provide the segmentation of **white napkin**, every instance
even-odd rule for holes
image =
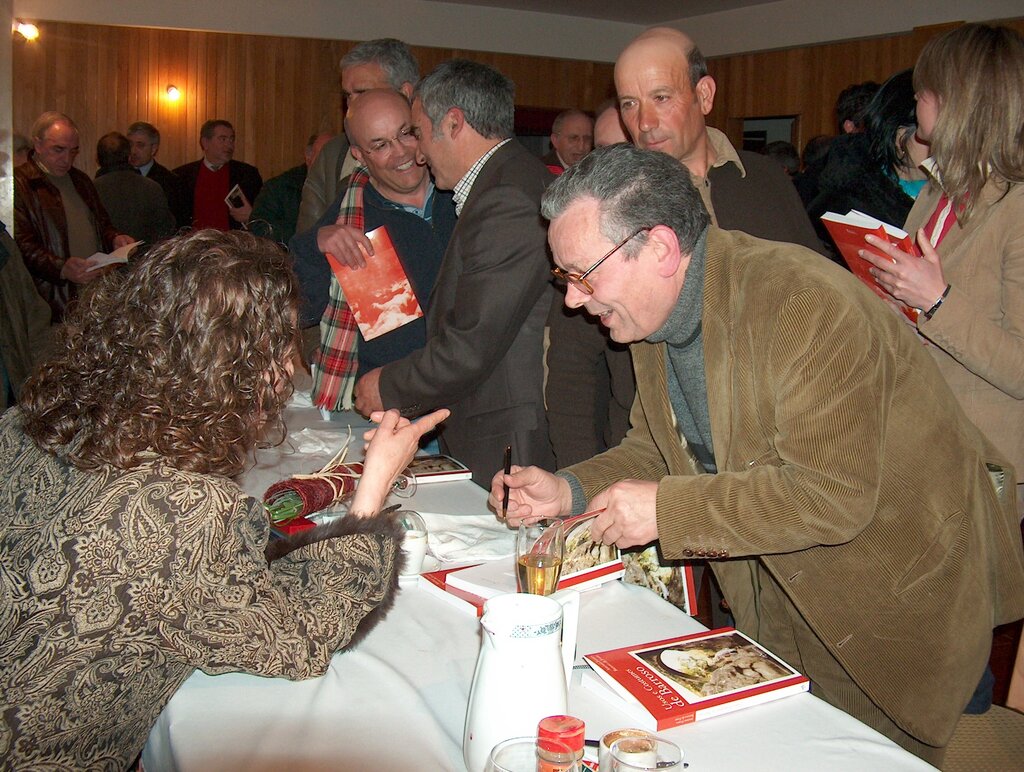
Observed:
[[[296,387],[288,404],[289,407],[300,408],[312,408],[312,402],[311,395],[308,391],[302,390]]]
[[[289,440],[294,447],[296,453],[313,454],[328,454],[332,456],[339,451],[346,442],[347,432],[341,432],[334,430],[313,429],[308,427],[290,435]]]
[[[511,556],[514,552],[514,532],[497,522],[493,515],[449,515],[421,512],[428,529],[428,545],[430,553],[442,561],[449,562],[472,560],[493,560]]]

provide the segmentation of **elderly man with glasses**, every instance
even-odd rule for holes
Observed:
[[[313,400],[316,405],[335,411],[351,406],[351,390],[359,376],[422,348],[426,341],[426,323],[422,317],[367,342],[359,331],[325,257],[328,253],[357,270],[374,257],[365,233],[385,225],[421,307],[426,307],[456,220],[452,193],[437,190],[418,155],[418,143],[411,124],[410,104],[404,94],[387,89],[367,91],[351,103],[345,124],[350,150],[360,166],[351,176],[344,191],[311,230],[293,237],[290,244],[303,293],[300,311],[301,327],[320,322],[320,346],[314,358]],[[330,285],[330,301],[321,318],[321,302],[311,288]]]
[[[668,155],[622,144],[598,149],[555,180],[542,201],[558,275],[569,281],[565,302],[597,318],[615,341],[630,342],[638,382],[631,429],[620,446],[554,474],[533,467],[493,475],[489,502],[497,508],[508,484],[510,524],[601,509],[590,531],[596,540],[626,548],[658,541],[668,559],[707,558],[731,606],[737,626],[812,678],[814,693],[937,765],[988,660],[993,627],[1024,615],[1024,564],[1016,515],[1014,471],[967,418],[930,357],[906,323],[849,273],[795,245],[767,241],[713,226],[685,167]]]

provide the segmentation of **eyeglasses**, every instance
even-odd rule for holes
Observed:
[[[414,145],[418,139],[417,133],[415,129],[411,127],[405,127],[395,137],[388,139],[383,139],[372,142],[365,152],[375,155],[387,155],[392,152],[394,143],[407,147]]]
[[[587,278],[593,272],[606,260],[642,232],[649,231],[650,227],[643,227],[632,233],[619,243],[582,273],[569,272],[557,267],[553,268],[551,272],[556,278],[569,284],[588,295],[592,295],[594,290]]]

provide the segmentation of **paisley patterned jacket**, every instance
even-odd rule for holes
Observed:
[[[197,668],[209,673],[239,671],[298,679],[324,674],[333,654],[360,637],[390,608],[397,586],[399,543],[387,528],[306,544],[268,565],[264,552],[269,529],[263,507],[226,478],[180,471],[157,459],[127,471],[108,468],[86,473],[37,448],[22,432],[20,411],[13,408],[0,417],[0,513],[0,767],[125,770],[139,752],[158,714],[180,684]]]

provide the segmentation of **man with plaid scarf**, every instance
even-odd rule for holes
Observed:
[[[363,233],[385,225],[421,306],[425,307],[456,220],[451,193],[436,191],[423,163],[417,161],[418,144],[411,128],[409,103],[404,95],[390,90],[368,91],[352,102],[345,124],[353,155],[360,164],[337,199],[311,230],[294,237],[290,245],[298,266],[320,265],[328,273],[326,253],[357,269],[373,258]],[[352,388],[357,376],[422,348],[426,339],[426,323],[422,317],[371,341],[363,340],[335,276],[320,277],[330,282],[329,300],[320,322],[320,345],[314,357],[313,404],[331,410],[350,409]],[[315,301],[304,288],[303,305],[305,314]],[[317,282],[300,282],[305,289]]]

